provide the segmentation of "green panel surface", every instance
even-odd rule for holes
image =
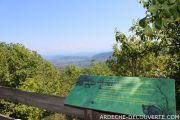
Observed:
[[[133,115],[167,115],[171,114],[171,115],[176,113],[175,94],[175,84],[174,80],[170,79],[151,78],[137,77],[127,77],[105,76],[96,76],[82,75],[78,78],[77,82],[69,94],[66,98],[64,104],[74,106],[85,108],[93,109],[103,111]]]

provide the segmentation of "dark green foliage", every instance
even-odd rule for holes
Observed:
[[[147,26],[146,17],[144,18],[139,21],[139,25],[143,27],[144,28]]]
[[[166,55],[169,55],[170,57],[168,60],[167,64],[165,64],[168,75],[168,77],[174,78],[176,81],[176,85],[177,99],[178,97],[177,101],[180,101],[180,75],[180,63],[179,65],[180,59],[180,13],[179,8],[180,4],[180,0],[141,0],[140,2],[142,3],[145,8],[147,8],[146,18],[144,21],[144,18],[139,21],[139,23],[143,20],[144,22],[145,20],[147,24],[150,25],[152,24],[152,29],[153,29],[151,37],[152,41],[153,40],[159,41],[160,43],[158,47],[158,51],[164,49],[166,49],[167,50]],[[142,27],[142,31],[146,31],[146,28],[141,24],[139,25]],[[146,34],[145,35],[149,36],[150,35],[144,32]],[[144,36],[144,34],[141,34],[141,36]],[[180,102],[177,102],[177,104],[180,103]]]

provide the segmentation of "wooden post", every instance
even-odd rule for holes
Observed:
[[[85,109],[84,112],[84,120],[92,120],[92,110]]]
[[[99,112],[87,109],[85,109],[84,112],[84,120],[99,120]]]

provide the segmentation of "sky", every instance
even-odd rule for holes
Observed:
[[[42,55],[61,55],[83,53],[90,53],[110,51],[112,50],[112,46],[115,42],[115,28],[128,35],[128,31],[134,20],[145,17],[145,10],[139,2],[139,0],[0,0],[0,41],[8,43],[20,43],[24,45],[28,48],[36,51]]]

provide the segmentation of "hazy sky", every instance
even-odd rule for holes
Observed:
[[[35,50],[41,54],[45,55],[56,54],[65,54],[87,52],[97,52],[110,51],[114,42],[115,42],[114,35],[114,31],[116,27],[121,31],[128,34],[128,30],[132,23],[133,19],[141,18],[145,16],[145,11],[143,7],[139,4],[139,0],[0,0],[0,41],[6,42],[21,43],[31,50]]]

